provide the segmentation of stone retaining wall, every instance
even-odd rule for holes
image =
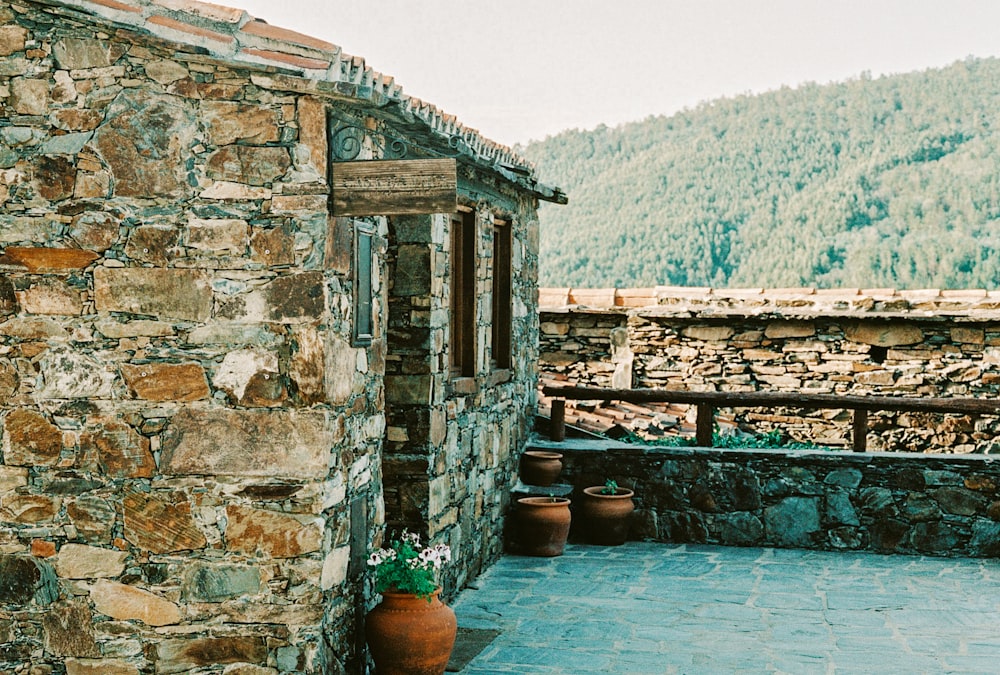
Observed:
[[[589,485],[602,485],[609,478],[637,493],[630,538],[677,543],[692,542],[739,546],[768,546],[951,556],[1000,557],[1000,460],[990,457],[958,457],[947,455],[908,456],[895,453],[854,453],[838,451],[729,450],[697,448],[661,448],[571,440],[561,444],[538,445],[564,453],[564,468],[558,481],[573,484],[577,493]]]
[[[939,291],[900,293],[891,290],[822,292],[806,289],[778,291],[711,291],[707,289],[658,289],[658,294],[578,292],[560,294],[543,289],[540,319],[540,360],[543,377],[586,386],[679,389],[698,391],[770,391],[924,397],[1000,397],[1000,299],[980,290],[962,294]],[[883,413],[871,416],[867,446],[873,450],[970,453],[992,452],[1000,425],[995,417],[936,416],[923,414]],[[780,428],[799,440],[844,446],[850,441],[849,411],[736,410],[736,419],[759,432]],[[620,296],[633,305],[644,299],[658,303],[644,306],[617,304]]]

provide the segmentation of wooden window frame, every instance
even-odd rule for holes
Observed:
[[[450,294],[451,306],[450,365],[452,378],[457,379],[476,377],[476,255],[478,230],[476,212],[460,208],[451,218],[451,237]]]
[[[494,219],[493,226],[491,345],[493,370],[498,371],[509,371],[512,366],[512,232],[510,220]]]
[[[352,329],[352,345],[356,347],[367,346],[373,342],[375,330],[374,301],[372,278],[374,266],[374,241],[375,229],[373,225],[363,221],[354,221],[352,268],[354,317]]]

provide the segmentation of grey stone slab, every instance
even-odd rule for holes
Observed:
[[[947,656],[942,659],[944,666],[946,672],[967,673],[987,673],[991,675],[995,675],[998,670],[998,662],[1000,662],[1000,656],[996,655],[977,655],[973,656]]]
[[[566,556],[553,559],[505,558],[454,603],[461,625],[501,625],[505,632],[462,672],[466,675],[525,673],[580,675],[588,673],[707,673],[736,672],[835,673],[995,672],[999,657],[994,654],[996,606],[1000,595],[1000,565],[985,561],[887,556],[629,543],[610,552],[600,547],[568,547]],[[512,594],[508,587],[520,583]]]

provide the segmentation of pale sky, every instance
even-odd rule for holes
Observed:
[[[847,80],[869,70],[873,76],[943,66],[970,55],[982,57],[1000,55],[1000,0],[216,0],[245,9],[258,18],[338,44],[348,53],[361,56],[376,70],[395,77],[406,93],[428,101],[491,139],[511,145],[552,135],[568,128],[590,129],[602,123],[612,126],[658,114],[670,114],[707,100],[805,83]]]

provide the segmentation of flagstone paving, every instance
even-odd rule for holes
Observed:
[[[460,627],[498,630],[502,632],[460,672],[464,675],[534,674],[583,675],[594,673],[649,675],[717,673],[1000,673],[1000,561],[992,559],[954,559],[798,550],[630,543],[620,547],[570,545],[563,556],[552,558],[506,556],[459,596],[454,605]]]

